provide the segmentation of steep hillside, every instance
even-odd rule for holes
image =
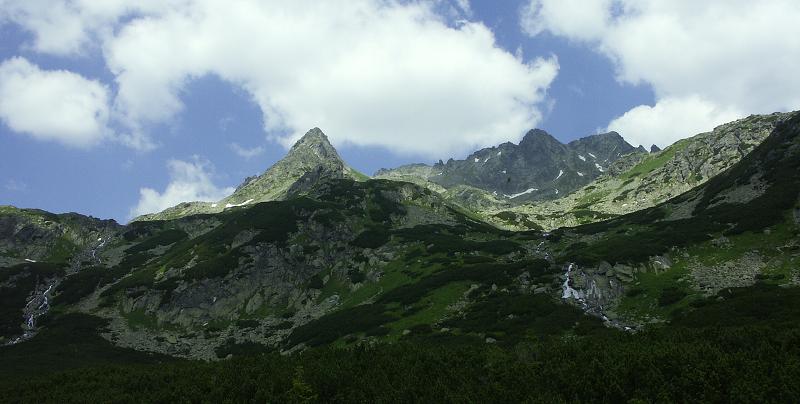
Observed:
[[[72,213],[58,215],[39,210],[2,206],[0,210],[0,343],[32,336],[37,327],[37,320],[50,309],[50,298],[64,277],[79,272],[82,267],[96,265],[101,261],[95,252],[102,247],[110,237],[119,232],[122,227],[112,220],[100,220]]]
[[[409,183],[374,180],[359,182],[347,179],[324,178],[289,200],[260,203],[211,215],[194,215],[174,220],[134,222],[107,239],[102,247],[93,252],[99,260],[71,273],[54,271],[50,288],[41,294],[58,311],[78,311],[110,320],[106,337],[119,346],[195,358],[217,358],[242,345],[290,349],[297,346],[333,343],[348,336],[396,338],[417,325],[430,326],[499,287],[532,296],[533,289],[557,290],[560,269],[551,267],[529,244],[538,235],[504,233],[449,205],[434,192]],[[19,311],[8,320],[20,323],[24,316]],[[571,320],[558,326],[569,330],[575,323]],[[555,304],[543,295],[539,304]],[[573,319],[581,318],[580,311],[570,311]]]
[[[490,208],[483,212],[487,218],[500,225],[525,228],[525,224],[518,221],[497,219],[497,217],[520,217],[548,229],[594,222],[654,206],[704,183],[740,160],[764,140],[777,125],[791,117],[792,113],[777,113],[769,115],[756,115],[719,126],[712,131],[679,141],[664,150],[649,154],[634,153],[623,156],[609,167],[606,174],[571,194],[556,200],[539,202],[508,208]]]
[[[612,318],[640,324],[667,319],[677,312],[690,310],[705,296],[755,284],[800,285],[800,149],[800,114],[796,113],[782,120],[765,140],[739,162],[700,186],[655,207],[603,222],[554,231],[559,241],[554,251],[560,261],[570,265],[569,280],[570,290],[564,294],[590,310]]]

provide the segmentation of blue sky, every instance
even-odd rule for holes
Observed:
[[[564,142],[609,129],[620,131],[630,142],[663,145],[747,114],[796,109],[800,103],[796,72],[800,51],[791,39],[796,27],[751,26],[761,34],[728,32],[731,23],[759,15],[789,20],[800,14],[793,1],[767,1],[754,10],[744,1],[738,11],[721,13],[711,0],[708,6],[675,6],[676,2],[489,0],[389,3],[361,0],[331,10],[310,1],[303,10],[281,9],[286,22],[269,19],[281,2],[257,2],[232,11],[214,0],[188,0],[167,8],[154,0],[103,8],[89,2],[0,1],[0,56],[0,204],[39,208],[55,212],[72,211],[125,222],[134,214],[165,207],[185,199],[218,199],[249,175],[260,173],[285,154],[287,146],[306,130],[317,125],[326,132],[350,166],[369,174],[382,167],[462,157],[475,148],[519,139],[532,126],[543,128]],[[778,59],[769,66],[751,61],[753,55]]]

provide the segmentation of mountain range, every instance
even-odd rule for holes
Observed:
[[[757,346],[792,346],[790,323],[798,318],[800,269],[800,112],[750,116],[678,142],[662,150],[631,146],[616,132],[589,136],[564,145],[542,130],[529,131],[518,145],[507,143],[473,152],[466,159],[381,170],[371,179],[347,166],[319,128],[311,129],[282,159],[260,175],[246,179],[231,196],[216,202],[189,202],[121,225],[111,220],[0,206],[0,358],[2,375],[29,375],[45,368],[59,370],[106,365],[119,356],[131,364],[171,363],[175,358],[214,360],[279,352],[309,365],[314,389],[324,388],[319,362],[353,361],[364,352],[376,360],[413,341],[405,354],[439,358],[437,349],[457,349],[465,369],[495,369],[489,351],[533,379],[548,374],[564,383],[574,382],[585,347],[601,341],[607,349],[647,363],[638,371],[659,373],[636,388],[662,389],[666,401],[683,397],[667,363],[702,363],[702,353],[758,367],[780,352],[755,350]],[[85,381],[117,376],[78,373],[46,380],[74,393]],[[614,367],[619,357],[591,357],[607,366],[588,373],[628,381],[635,375]],[[296,400],[306,382],[299,364],[289,370],[286,401]],[[561,395],[563,389],[547,393],[562,400],[599,398],[590,392]],[[741,383],[779,383],[726,374],[718,379]],[[726,343],[736,355],[699,350]],[[563,357],[576,358],[569,372],[557,373]],[[472,388],[452,380],[441,387],[447,391]],[[766,335],[730,345],[732,336],[762,335]],[[0,384],[0,391],[19,391],[17,386]],[[243,369],[265,365],[234,361]],[[616,397],[608,384],[601,397]],[[792,366],[775,371],[789,378]],[[363,371],[347,370],[348,381]],[[800,358],[793,347],[788,358]],[[395,383],[378,379],[375,386]]]

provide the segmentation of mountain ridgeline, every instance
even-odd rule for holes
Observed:
[[[538,129],[527,133],[519,144],[507,143],[473,152],[464,160],[449,159],[446,163],[440,162],[432,166],[420,164],[380,170],[376,174],[377,178],[401,178],[415,175],[447,189],[465,185],[485,191],[504,203],[517,204],[528,201],[554,199],[568,194],[602,175],[618,158],[635,151],[645,152],[630,145],[616,132],[594,135],[563,144],[546,132]]]
[[[799,393],[800,349],[800,112],[747,117],[673,144],[663,150],[634,148],[613,131],[563,144],[541,130],[530,131],[518,145],[507,143],[472,153],[465,159],[381,171],[371,180],[347,166],[319,129],[311,129],[282,159],[259,176],[246,179],[231,196],[217,202],[189,202],[123,225],[74,214],[57,215],[38,210],[0,207],[0,395],[38,402],[91,401],[119,397],[121,401],[516,401],[791,401]]]

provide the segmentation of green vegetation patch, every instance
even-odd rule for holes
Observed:
[[[57,295],[53,302],[59,305],[67,305],[75,303],[94,292],[98,288],[102,286],[113,282],[127,274],[127,268],[121,267],[108,268],[100,267],[90,267],[82,269],[78,272],[64,279],[59,285],[57,289]]]
[[[383,305],[375,304],[366,304],[331,313],[309,323],[298,327],[294,330],[288,339],[288,347],[304,342],[309,346],[317,346],[332,342],[346,335],[370,329],[391,321],[393,317],[387,314]]]
[[[485,241],[478,241],[467,239],[466,236],[469,229],[467,226],[423,225],[395,230],[394,234],[405,241],[420,241],[426,245],[428,253],[433,254],[440,253],[453,254],[457,252],[468,252],[479,251],[495,255],[503,255],[518,251],[523,251],[522,245],[507,239],[496,239]]]
[[[463,316],[449,320],[443,325],[461,330],[462,332],[483,333],[496,339],[501,343],[513,344],[520,341],[523,337],[530,336],[559,335],[568,330],[576,329],[585,334],[592,330],[604,330],[602,322],[595,318],[585,316],[580,309],[558,302],[554,302],[552,298],[543,294],[492,293],[469,306]]]
[[[169,245],[188,238],[188,234],[182,230],[174,229],[169,229],[157,233],[141,242],[125,250],[129,254],[133,254],[150,250],[157,247]]]
[[[366,248],[377,248],[382,246],[388,242],[390,237],[390,232],[382,227],[376,227],[365,230],[358,234],[351,244],[357,247]]]
[[[98,334],[107,326],[107,321],[93,316],[77,313],[50,315],[40,318],[40,325],[43,327],[33,339],[13,346],[0,346],[0,380],[11,380],[71,369],[113,364],[131,366],[142,364],[166,363],[177,359],[162,355],[141,352],[126,348],[118,348]],[[53,397],[52,401],[66,401]],[[1,393],[0,397],[13,397]],[[33,401],[42,402],[42,399]]]

